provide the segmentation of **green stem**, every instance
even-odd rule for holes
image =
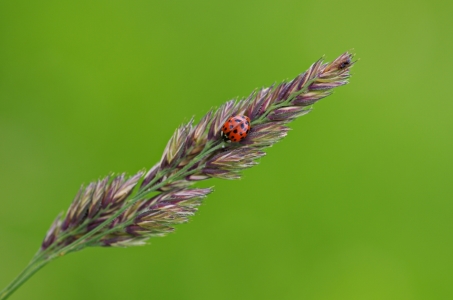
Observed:
[[[52,260],[50,259],[43,259],[41,255],[35,255],[35,256],[20,274],[6,287],[0,292],[0,300],[6,299],[17,289],[25,282],[35,273],[45,265]]]

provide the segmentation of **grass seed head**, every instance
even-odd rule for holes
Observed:
[[[110,176],[81,188],[63,218],[59,215],[52,224],[42,244],[42,250],[52,247],[60,247],[76,243],[86,246],[129,246],[142,245],[150,237],[162,236],[174,230],[174,225],[186,222],[195,213],[205,197],[213,190],[209,188],[203,189],[190,187],[194,182],[210,178],[239,179],[242,170],[256,165],[258,160],[266,154],[263,149],[271,146],[286,136],[289,130],[286,124],[293,120],[310,112],[312,104],[332,94],[333,89],[348,83],[349,71],[353,64],[351,54],[346,52],[330,63],[324,63],[322,58],[309,67],[309,69],[292,80],[253,91],[246,99],[228,101],[217,109],[208,112],[197,125],[193,125],[193,119],[177,128],[164,149],[162,157],[147,173],[139,172],[135,175],[127,178],[125,174]],[[251,129],[246,138],[238,143],[224,142],[221,136],[221,129],[226,120],[235,115],[247,115],[251,120]],[[155,195],[149,196],[152,191]]]

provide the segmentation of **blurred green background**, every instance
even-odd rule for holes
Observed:
[[[21,271],[38,248],[55,215],[68,207],[80,185],[114,172],[134,173],[157,162],[175,127],[195,115],[198,120],[207,110],[237,96],[247,96],[253,89],[294,77],[324,54],[328,62],[351,48],[361,60],[352,68],[351,84],[337,89],[334,95],[316,104],[314,112],[295,121],[288,137],[272,148],[257,167],[246,171],[240,181],[211,180],[202,184],[217,188],[190,223],[179,226],[177,232],[165,238],[151,240],[151,246],[122,249],[91,248],[54,261],[25,283],[10,299],[453,299],[453,243],[452,202],[453,104],[451,92],[453,5],[452,1],[281,1],[78,1],[73,3],[57,1],[1,1],[0,11],[0,289]]]

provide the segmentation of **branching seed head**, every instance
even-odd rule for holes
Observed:
[[[170,139],[159,162],[146,173],[140,172],[128,179],[125,174],[110,176],[81,188],[63,218],[59,215],[50,228],[42,244],[42,251],[51,247],[62,247],[75,244],[75,251],[85,246],[130,246],[143,244],[149,237],[162,236],[174,230],[174,225],[187,222],[189,217],[194,214],[206,195],[213,191],[209,188],[203,189],[191,188],[192,183],[212,177],[226,179],[239,179],[241,170],[257,165],[257,160],[265,155],[264,148],[271,146],[286,136],[289,130],[286,124],[294,119],[310,112],[312,104],[330,95],[333,89],[348,83],[349,71],[353,64],[352,55],[346,52],[330,63],[324,63],[321,58],[306,71],[291,81],[256,90],[249,96],[240,100],[231,100],[222,105],[216,110],[210,110],[196,126],[192,120],[178,128]],[[221,136],[222,127],[229,118],[240,115],[251,119],[251,128],[247,135],[237,143],[224,142]]]

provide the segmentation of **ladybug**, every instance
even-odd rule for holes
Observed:
[[[226,141],[228,139],[233,142],[238,142],[242,140],[246,137],[249,132],[251,128],[251,123],[249,117],[245,116],[233,116],[225,122],[222,128],[223,135]]]

